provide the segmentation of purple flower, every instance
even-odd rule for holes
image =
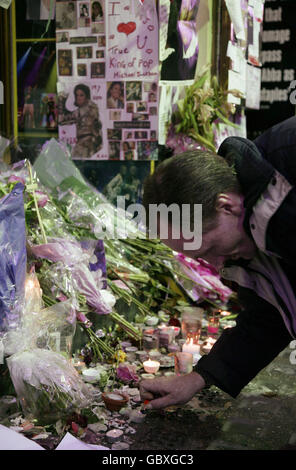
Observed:
[[[92,326],[92,324],[83,313],[79,312],[77,312],[76,315],[77,320],[82,323],[84,323],[85,327],[88,328]]]
[[[44,207],[47,203],[49,201],[49,197],[44,193],[42,191],[36,190],[35,192],[37,200],[38,207]]]
[[[8,183],[12,183],[21,182],[24,186],[25,184],[25,179],[19,176],[13,175],[11,175],[8,180]]]
[[[139,382],[139,378],[136,372],[136,367],[130,364],[125,363],[118,365],[117,371],[117,375],[118,379],[125,383],[135,382]]]

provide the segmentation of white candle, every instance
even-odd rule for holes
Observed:
[[[98,370],[94,369],[85,369],[83,370],[82,371],[82,375],[83,377],[87,382],[94,383],[98,382],[100,379],[100,373]]]
[[[115,400],[122,401],[123,399],[122,395],[121,395],[114,393],[110,392],[112,393],[110,393],[106,396],[110,399]]]
[[[141,376],[143,379],[153,379],[156,377],[152,374],[148,373],[142,373]]]
[[[109,442],[115,442],[120,439],[123,435],[123,431],[122,431],[118,429],[112,429],[106,433],[106,436]]]
[[[227,316],[231,315],[231,312],[227,311],[221,311],[220,314],[222,316]]]
[[[212,348],[214,344],[217,341],[214,338],[208,337],[204,343],[203,342],[202,348],[204,352],[209,352]]]
[[[158,371],[160,364],[158,361],[154,361],[149,359],[150,360],[148,360],[144,362],[143,363],[144,368],[147,373],[156,373]]]
[[[194,344],[193,342],[193,338],[190,338],[192,339],[186,341],[183,345],[182,347],[182,351],[185,352],[192,353],[190,354],[196,355],[200,353],[200,347],[198,344]]]

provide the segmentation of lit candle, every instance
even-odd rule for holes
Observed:
[[[218,333],[219,329],[219,318],[215,316],[213,316],[209,318],[208,326],[207,330],[209,335],[210,334],[214,334]]]
[[[204,343],[203,342],[202,350],[205,352],[209,352],[212,348],[214,344],[217,341],[214,338],[208,337]]]
[[[183,352],[187,352],[192,354],[195,355],[199,354],[200,352],[200,347],[198,344],[194,344],[193,342],[193,338],[189,338],[191,339],[187,339],[187,341],[183,344],[182,349]]]
[[[221,311],[220,314],[222,316],[227,316],[231,315],[231,312],[227,311]]]
[[[73,363],[74,368],[79,372],[86,368],[86,366],[85,362],[77,360],[76,362],[73,358],[72,364]]]
[[[112,429],[106,433],[106,436],[109,442],[115,442],[120,439],[123,435],[123,431],[119,429]]]
[[[143,362],[143,365],[146,372],[152,374],[157,372],[160,366],[160,364],[158,361],[154,361],[149,359],[147,361]]]

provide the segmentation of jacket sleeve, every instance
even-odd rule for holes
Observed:
[[[202,357],[194,368],[205,380],[207,385],[215,385],[230,395],[235,398],[246,385],[284,349],[288,346],[292,338],[286,328],[279,312],[267,302],[248,289],[240,288],[238,293],[243,310],[237,319],[236,327],[225,329],[214,345],[209,354]]]

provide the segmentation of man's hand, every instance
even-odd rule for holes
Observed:
[[[196,372],[192,372],[189,374],[172,377],[162,377],[160,378],[143,380],[140,384],[140,393],[142,400],[151,400],[147,408],[159,409],[174,405],[184,404],[191,400],[192,397],[205,386],[205,380]]]

